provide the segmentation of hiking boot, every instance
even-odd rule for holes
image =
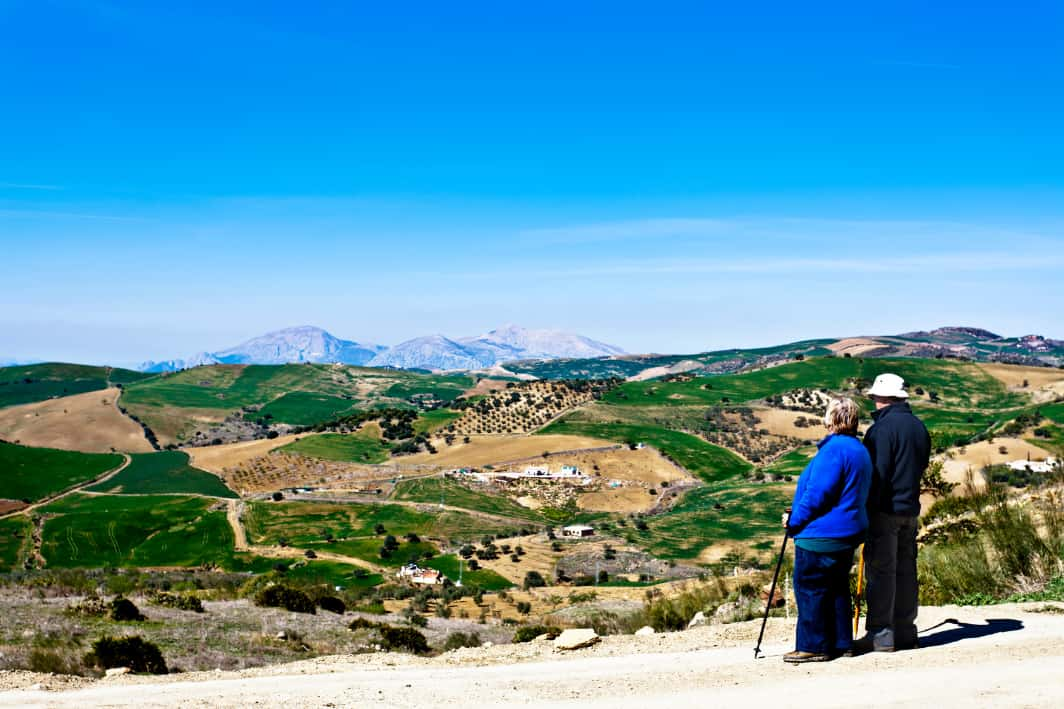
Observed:
[[[795,650],[787,653],[783,657],[784,661],[791,664],[797,664],[811,662],[823,662],[830,661],[831,657],[825,653],[813,653]]]
[[[874,634],[870,633],[858,639],[854,640],[853,647],[855,654],[864,654],[870,652],[894,652],[895,648],[893,632],[888,629]]]

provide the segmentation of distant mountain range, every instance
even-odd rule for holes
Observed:
[[[306,326],[289,328],[266,334],[225,350],[199,353],[188,358],[144,362],[137,368],[146,372],[165,372],[211,364],[277,364],[306,362],[323,363],[339,363],[363,366],[435,370],[468,370],[485,368],[516,360],[572,358],[590,358],[624,354],[623,349],[576,334],[553,330],[537,330],[508,325],[478,336],[453,339],[440,335],[419,337],[391,347],[339,339],[321,328]]]

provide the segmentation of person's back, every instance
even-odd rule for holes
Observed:
[[[931,451],[930,436],[925,426],[913,413],[908,403],[904,401],[895,401],[873,413],[874,424],[865,434],[864,442],[873,461],[874,471],[872,486],[868,500],[869,513],[879,512],[895,515],[918,516],[920,512],[919,500],[922,476],[928,465]]]
[[[868,501],[869,531],[865,549],[867,592],[866,638],[857,644],[859,648],[886,651],[915,647],[918,600],[916,561],[917,547],[916,540],[922,476],[928,465],[931,449],[930,437],[924,424],[911,412],[902,378],[892,374],[884,374],[877,377],[869,393],[876,405],[875,422],[865,435],[865,443],[873,463],[873,477]]]

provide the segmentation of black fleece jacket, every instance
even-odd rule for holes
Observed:
[[[913,413],[908,403],[898,402],[873,413],[874,423],[865,434],[864,443],[872,459],[874,470],[867,508],[870,513],[878,512],[896,515],[918,516],[920,512],[919,500],[922,475],[928,466],[931,449],[930,437],[925,426]]]

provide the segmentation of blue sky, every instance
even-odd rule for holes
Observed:
[[[221,348],[283,325],[316,324],[346,338],[389,344],[423,333],[476,334],[505,322],[570,329],[637,351],[687,351],[960,324],[1063,337],[1064,288],[1064,55],[1058,42],[1064,11],[1059,3],[750,4],[742,9],[715,3],[402,3],[234,3],[0,2],[0,358],[127,362]]]

